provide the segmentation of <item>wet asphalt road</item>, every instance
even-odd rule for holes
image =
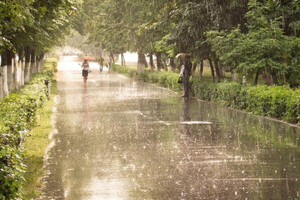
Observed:
[[[96,200],[148,200],[152,199],[163,200],[167,199],[174,200],[216,199],[221,200],[246,199],[264,200],[268,199],[293,200],[300,199],[300,146],[299,142],[300,132],[299,128],[225,108],[212,103],[201,102],[195,99],[183,99],[176,94],[166,89],[131,80],[123,76],[105,71],[100,75],[96,64],[92,65],[92,72],[89,76],[87,87],[83,85],[80,68],[78,64],[69,59],[64,59],[59,63],[58,82],[58,95],[56,99],[55,126],[52,135],[53,142],[49,148],[46,160],[46,174],[44,178],[45,185],[41,199]]]

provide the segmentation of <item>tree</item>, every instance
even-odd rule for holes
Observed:
[[[224,64],[233,64],[238,72],[244,75],[251,76],[255,75],[254,84],[257,84],[259,74],[261,73],[270,74],[270,84],[278,84],[278,76],[286,77],[292,69],[295,73],[299,67],[299,61],[291,58],[295,55],[295,50],[299,48],[299,39],[298,39],[284,35],[284,31],[281,27],[281,21],[277,18],[273,19],[267,14],[269,11],[269,7],[255,0],[251,0],[249,3],[249,10],[246,14],[248,32],[243,34],[240,28],[235,29],[228,33],[225,31],[211,31],[207,33],[207,42],[212,45],[213,49]]]
[[[16,75],[13,76],[12,72],[17,70],[12,70],[12,64],[17,62],[11,60],[15,58],[15,54],[19,54],[20,62],[22,68],[22,61],[25,56],[25,63],[24,76],[23,80],[28,81],[32,74],[40,70],[43,55],[61,42],[67,32],[69,21],[68,19],[75,9],[72,5],[71,1],[58,1],[26,0],[15,0],[11,1],[0,1],[1,6],[0,7],[0,51],[3,62],[1,64],[1,68],[2,74],[0,82],[4,84],[0,93],[0,97],[8,95],[8,92],[4,91],[5,88],[9,88],[9,90],[13,90],[17,88],[16,79],[15,80]]]

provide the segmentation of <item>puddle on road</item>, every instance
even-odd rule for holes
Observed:
[[[104,73],[100,75],[93,70],[87,88],[83,88],[79,69],[66,62],[64,71],[61,66],[58,78],[58,90],[59,94],[56,121],[57,134],[53,135],[55,145],[49,150],[46,170],[44,195],[41,199],[56,199],[79,200],[100,199],[111,200],[122,199],[126,200],[155,199],[255,199],[259,200],[272,199],[289,199],[300,198],[300,149],[299,145],[300,129],[281,123],[268,120],[193,99],[189,100],[180,98],[173,93],[161,88],[135,82],[118,75]]]

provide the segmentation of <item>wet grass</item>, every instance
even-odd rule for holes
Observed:
[[[23,187],[23,199],[27,200],[28,199],[33,199],[37,198],[40,194],[41,183],[41,179],[44,173],[43,167],[44,163],[43,158],[47,147],[50,143],[49,135],[52,130],[52,126],[51,119],[52,111],[54,104],[54,98],[57,92],[56,81],[53,81],[51,87],[51,100],[47,101],[43,107],[39,112],[38,126],[34,128],[29,132],[30,136],[26,139],[25,144],[26,154],[27,156],[25,162],[27,166],[27,171],[25,175],[25,183]]]

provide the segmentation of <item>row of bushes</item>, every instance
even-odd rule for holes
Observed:
[[[29,83],[27,84],[20,90],[15,93],[10,94],[9,97],[5,98],[0,101],[0,199],[14,199],[20,196],[20,189],[21,185],[24,180],[24,174],[26,167],[23,163],[24,155],[24,151],[22,148],[22,142],[26,137],[27,130],[36,125],[37,115],[38,109],[42,107],[47,98],[47,88],[45,84],[45,80],[51,81],[53,73],[57,65],[58,59],[53,57],[52,59],[47,59],[44,65],[41,73],[35,74]]]
[[[146,82],[157,84],[163,87],[166,87],[174,91],[178,92],[182,90],[182,85],[177,82],[179,78],[179,75],[175,73],[165,72],[166,71],[156,72],[146,71],[138,74],[137,70],[128,67],[124,67],[117,65],[113,65],[112,70],[118,73],[120,73],[130,77],[131,78],[139,79],[140,80]]]
[[[289,122],[294,123],[300,124],[300,90],[294,90],[284,86],[247,86],[234,82],[212,83],[204,81],[193,80],[192,87],[193,94],[197,97],[204,100],[215,101],[229,107],[236,108],[241,110],[245,110],[254,114],[276,118],[282,119]]]
[[[272,117],[282,119],[295,124],[300,124],[300,90],[294,90],[284,86],[248,86],[233,82],[213,83],[207,80],[192,79],[192,92],[194,96],[200,99],[205,100],[218,102],[225,106],[245,110],[254,114]],[[136,70],[116,65],[113,68],[114,71],[127,75],[133,78],[137,78],[146,82],[157,83],[162,86],[167,87],[178,92],[182,89],[182,85],[177,83],[179,76],[178,74],[167,72],[151,72],[149,71],[138,74]]]

